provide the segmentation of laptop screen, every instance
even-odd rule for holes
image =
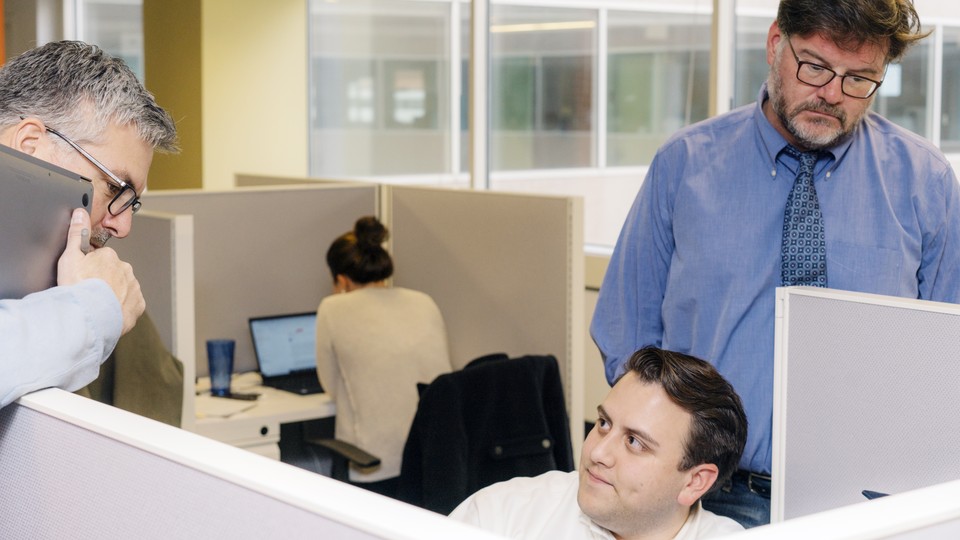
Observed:
[[[316,312],[307,313],[251,318],[249,322],[251,334],[259,370],[264,378],[284,375],[297,371],[316,369]]]

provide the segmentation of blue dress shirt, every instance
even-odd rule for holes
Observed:
[[[780,251],[785,206],[799,163],[781,150],[788,144],[765,117],[760,104],[768,97],[764,85],[757,102],[677,131],[657,153],[621,232],[601,289],[590,331],[604,358],[607,380],[613,382],[632,353],[646,344],[687,353],[712,362],[741,395],[749,422],[748,442],[740,464],[743,469],[767,474],[771,471],[775,290],[780,284]],[[960,299],[960,192],[952,168],[939,150],[925,140],[870,111],[853,134],[817,161],[815,183],[824,219],[827,260],[827,283],[830,288],[959,303]]]

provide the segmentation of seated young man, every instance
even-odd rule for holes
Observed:
[[[451,513],[451,517],[512,538],[535,539],[700,539],[739,531],[743,528],[733,520],[703,510],[699,498],[727,482],[737,467],[746,442],[747,420],[738,394],[710,364],[690,356],[649,347],[636,352],[598,410],[598,421],[584,443],[578,472],[553,471],[533,478],[518,478],[492,485],[471,496]]]

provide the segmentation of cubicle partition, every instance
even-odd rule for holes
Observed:
[[[378,214],[391,229],[390,247],[396,264],[395,284],[427,292],[436,300],[445,318],[454,366],[460,368],[473,358],[497,351],[513,355],[552,354],[558,358],[565,387],[575,451],[583,439],[583,321],[582,206],[579,198],[326,182],[306,185],[238,188],[230,191],[154,191],[144,197],[144,208],[194,217],[195,345],[196,373],[207,374],[204,344],[210,338],[234,338],[237,342],[235,369],[238,373],[256,369],[247,323],[248,317],[314,311],[333,286],[325,260],[326,249],[337,236],[351,229],[358,216]],[[131,241],[144,257],[152,257],[159,247]]]
[[[778,289],[773,432],[773,485],[771,517],[776,522],[864,501],[863,490],[893,494],[960,479],[960,432],[958,360],[960,356],[960,305],[932,302],[825,289],[800,287]]]
[[[385,185],[384,206],[392,231],[396,284],[429,293],[439,305],[446,322],[454,366],[458,369],[476,357],[500,351],[515,356],[527,354],[553,354],[559,359],[576,450],[583,437],[583,271],[582,202],[579,198]]]
[[[0,410],[0,473],[4,487],[0,495],[0,538],[193,539],[197,538],[282,539],[309,537],[354,540],[377,539],[446,539],[483,540],[497,537],[430,512],[111,407],[56,389],[31,394]]]
[[[256,174],[249,174],[237,173],[234,178],[234,185],[237,187],[278,187],[282,186],[330,184],[360,184],[364,183],[379,184],[375,182],[366,182],[349,179],[342,180],[325,178],[323,179],[307,177],[279,176]]]
[[[247,188],[219,192],[193,190],[150,192],[144,198],[144,208],[179,214],[192,215],[194,220],[194,267],[196,316],[195,356],[197,374],[207,374],[205,343],[206,339],[227,338],[236,339],[235,372],[256,370],[256,364],[247,319],[256,316],[315,311],[321,299],[332,291],[332,280],[325,262],[326,249],[337,236],[350,229],[357,217],[377,213],[377,185],[324,184],[297,187]]]
[[[184,539],[191,538],[278,539],[311,536],[349,540],[382,539],[434,539],[491,540],[498,537],[435,514],[379,495],[55,389],[32,393],[0,411],[0,474],[5,482],[0,498],[0,538],[143,538]],[[746,540],[866,539],[935,540],[960,536],[960,480],[745,531],[729,537]]]
[[[185,429],[192,429],[195,421],[194,406],[196,353],[195,349],[194,256],[193,246],[194,238],[193,217],[189,215],[166,214],[144,210],[136,215],[131,233],[126,239],[112,241],[109,245],[116,250],[121,259],[131,264],[140,283],[150,317],[166,347],[183,364],[184,380],[181,426]]]
[[[799,517],[755,528],[726,537],[735,540],[873,540],[878,539],[901,540],[940,540],[960,538],[960,481],[953,481],[907,492]]]

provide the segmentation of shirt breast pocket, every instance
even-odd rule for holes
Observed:
[[[827,264],[828,288],[895,296],[900,295],[903,255],[898,251],[886,248],[838,242],[827,252]]]

